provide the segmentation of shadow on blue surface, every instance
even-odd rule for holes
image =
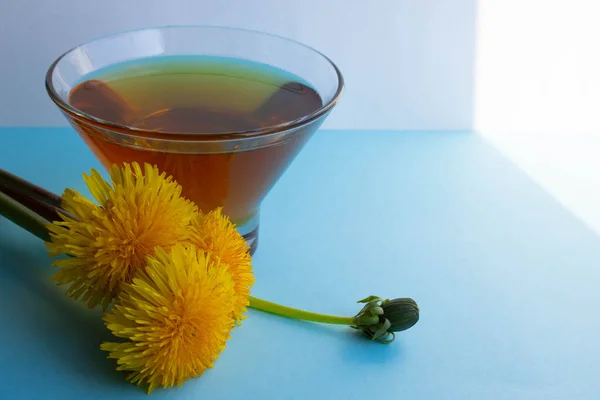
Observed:
[[[5,307],[0,318],[4,329],[0,330],[0,338],[6,336],[6,326],[20,334],[31,348],[38,348],[37,352],[30,350],[23,352],[20,348],[24,343],[17,344],[8,352],[14,352],[13,363],[24,364],[21,368],[29,369],[32,374],[38,373],[52,374],[52,371],[36,371],[36,365],[49,363],[63,373],[85,380],[91,379],[112,385],[124,384],[121,374],[115,370],[115,362],[106,358],[106,353],[99,350],[100,342],[113,339],[108,330],[104,327],[99,310],[90,310],[63,294],[62,289],[54,285],[49,279],[54,269],[50,264],[50,259],[40,241],[34,243],[30,240],[24,240],[30,245],[8,241],[5,236],[0,242],[0,279],[2,284],[20,290],[2,291],[0,298],[1,304],[12,304],[13,307]]]
[[[402,368],[403,361],[403,347],[402,338],[399,333],[397,338],[392,344],[386,345],[371,341],[366,340],[363,333],[352,329],[348,334],[350,339],[343,341],[342,357],[342,361],[351,364],[361,365],[376,364],[387,364],[394,363]]]
[[[288,329],[296,334],[300,334],[326,341],[334,344],[332,352],[332,356],[344,362],[361,365],[368,364],[384,364],[393,362],[402,363],[402,339],[400,335],[393,345],[386,345],[368,340],[362,332],[343,325],[332,325],[315,323],[284,318],[254,310],[250,310],[251,318],[256,320],[263,319],[285,330]]]

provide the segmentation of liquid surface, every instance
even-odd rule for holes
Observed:
[[[82,111],[110,122],[160,132],[195,133],[224,133],[260,129],[295,120],[319,109],[323,105],[320,96],[309,86],[303,83],[296,77],[279,69],[256,63],[234,59],[206,57],[163,57],[121,64],[95,73],[72,90],[69,97],[70,104]]]
[[[279,69],[261,64],[225,58],[197,57],[182,58],[164,57],[121,64],[95,73],[73,88],[69,97],[69,103],[83,112],[106,121],[157,132],[184,134],[223,134],[271,127],[303,117],[321,108],[323,104],[317,92],[297,77]],[[126,146],[99,139],[95,127],[73,120],[75,127],[106,168],[115,163],[138,161],[151,163],[173,176],[183,186],[183,195],[197,203],[204,212],[219,206],[239,225],[257,213],[259,203],[312,133],[316,126],[306,125],[277,145],[244,151],[203,154],[183,154]]]

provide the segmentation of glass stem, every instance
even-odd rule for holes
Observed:
[[[355,325],[354,317],[344,317],[311,312],[285,306],[250,296],[250,307],[254,309],[270,313],[289,318],[316,322],[323,323],[345,325]]]

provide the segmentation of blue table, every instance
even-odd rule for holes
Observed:
[[[48,281],[53,271],[41,241],[0,218],[0,398],[5,399],[337,399],[599,399],[600,393],[600,239],[479,136],[472,133],[442,132],[321,131],[312,139],[263,203],[260,246],[255,258],[256,283],[253,294],[276,302],[323,312],[352,315],[360,308],[354,301],[371,294],[387,297],[414,297],[421,307],[421,322],[387,346],[369,342],[351,329],[297,322],[254,311],[234,335],[213,369],[179,389],[157,390],[148,398],[142,389],[125,382],[113,363],[99,348],[100,342],[109,338],[97,311],[90,311],[61,294],[63,289]],[[85,190],[80,174],[100,165],[71,129],[0,129],[0,166],[59,193],[67,186]]]

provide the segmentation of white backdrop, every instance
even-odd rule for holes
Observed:
[[[111,0],[95,1],[73,0],[2,0],[0,6],[0,126],[66,126],[66,122],[46,95],[43,82],[46,69],[56,57],[69,48],[94,38],[119,31],[161,25],[190,24],[220,25],[259,30],[292,38],[314,47],[328,55],[341,68],[346,80],[346,92],[340,103],[323,128],[428,129],[468,129],[472,127],[473,114],[474,70],[475,0],[247,0]]]
[[[567,208],[600,234],[600,33],[600,2],[588,0],[478,0],[477,66],[475,128]]]

